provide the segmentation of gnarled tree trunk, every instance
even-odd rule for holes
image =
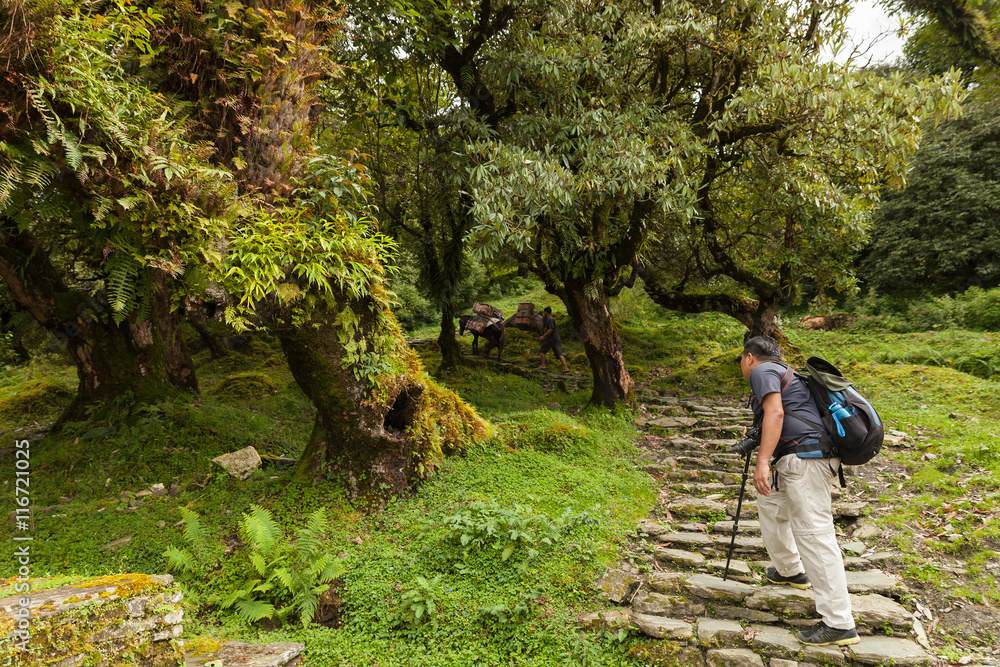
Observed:
[[[349,308],[362,318],[350,340],[374,340],[378,334],[370,302],[356,303],[342,299],[336,307],[326,306],[316,309],[310,325],[279,330],[279,338],[295,380],[317,408],[317,414],[312,436],[300,459],[297,475],[301,477],[318,476],[325,469],[344,476],[352,495],[377,500],[402,492],[416,475],[433,465],[436,457],[485,435],[486,424],[453,393],[437,386],[423,373],[413,353],[406,349],[401,339],[389,341],[389,345],[404,363],[405,369],[390,371],[376,378],[357,377],[358,362],[349,363],[350,356],[342,341],[343,329],[335,323],[340,310]]]
[[[157,292],[150,318],[141,321],[132,316],[121,324],[116,324],[107,303],[83,291],[69,288],[43,249],[39,248],[29,233],[8,225],[0,231],[0,276],[8,286],[19,308],[28,312],[45,328],[67,343],[67,350],[76,363],[79,381],[77,396],[60,421],[79,421],[101,415],[89,411],[88,407],[130,395],[138,402],[153,402],[171,394],[175,387],[197,391],[196,376],[168,302],[163,277],[156,279],[163,293]]]
[[[596,286],[596,294],[588,296],[583,282],[567,281],[565,285],[565,296],[567,308],[583,344],[591,367],[594,387],[589,403],[614,409],[619,403],[635,404],[635,385],[625,366],[621,338],[608,306],[608,300],[602,285]]]

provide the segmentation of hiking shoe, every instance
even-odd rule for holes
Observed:
[[[811,588],[811,584],[806,574],[803,572],[790,577],[785,577],[779,574],[775,567],[768,567],[765,571],[765,577],[771,583],[777,585],[789,585],[798,589],[807,589]]]
[[[832,645],[845,646],[855,644],[861,641],[855,628],[843,630],[828,627],[823,621],[821,621],[809,629],[797,632],[796,637],[803,645],[818,646]]]

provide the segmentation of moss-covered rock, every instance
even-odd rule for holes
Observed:
[[[243,398],[254,398],[277,393],[278,388],[270,376],[259,372],[246,372],[228,376],[222,380],[212,393],[216,395]]]
[[[179,607],[181,596],[171,577],[140,574],[126,574],[86,579],[52,589],[20,591],[0,601],[0,654],[12,656],[16,665],[72,664],[82,667],[100,665],[110,667],[139,664],[145,667],[164,667],[177,665],[182,656],[175,640],[181,633],[183,613]]]
[[[23,416],[44,416],[65,408],[74,395],[73,391],[64,384],[48,379],[39,379],[30,381],[21,386],[13,395],[0,399],[0,417],[5,418]]]
[[[705,663],[704,656],[699,648],[678,642],[666,641],[651,641],[637,644],[628,651],[628,655],[640,663],[660,667],[702,667]]]

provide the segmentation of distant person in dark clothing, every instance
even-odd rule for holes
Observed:
[[[569,372],[569,367],[561,349],[561,341],[555,320],[552,314],[551,307],[545,307],[543,319],[543,333],[538,340],[541,342],[540,355],[540,364],[539,369],[544,370],[546,367],[545,356],[548,351],[553,351],[555,357],[561,361],[565,372]]]

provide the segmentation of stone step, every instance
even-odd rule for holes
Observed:
[[[703,426],[691,429],[691,433],[693,437],[705,440],[716,439],[742,439],[744,432],[744,426],[740,425],[713,425],[711,426]]]
[[[651,420],[646,423],[647,429],[652,432],[663,433],[671,433],[689,430],[697,421],[696,419],[687,417],[659,417],[661,418]]]
[[[661,478],[661,483],[665,482],[670,483],[675,481],[684,482],[694,482],[703,483],[707,481],[720,482],[725,484],[736,485],[741,484],[742,476],[720,470],[704,469],[677,469],[669,472]]]
[[[719,667],[764,667],[766,657],[772,667],[801,664],[845,665],[851,664],[917,667],[933,664],[934,658],[912,640],[898,637],[865,636],[856,644],[842,648],[805,646],[796,639],[794,629],[753,621],[746,628],[735,620],[701,617],[692,623],[679,619],[616,609],[585,615],[580,620],[581,627],[592,630],[634,627],[647,636],[664,641],[660,643],[639,643],[629,651],[630,656],[644,664],[668,664]]]
[[[741,416],[729,417],[716,414],[709,414],[695,413],[691,416],[699,421],[694,425],[697,427],[719,427],[740,426],[744,428],[748,428],[753,424]]]
[[[758,521],[754,520],[743,520],[742,516],[738,526],[738,534],[749,534],[760,535],[760,525]],[[727,535],[731,535],[736,521],[718,521],[712,524],[711,530],[715,533],[721,533]]]
[[[785,618],[816,618],[814,590],[801,590],[787,586],[757,585],[722,580],[720,576],[705,574],[659,573],[648,580],[649,587],[660,597],[650,599],[640,613],[660,613],[649,609],[683,608],[679,606],[693,601],[727,605],[743,606],[747,609],[779,615]],[[850,596],[854,615],[860,629],[867,634],[889,628],[906,632],[912,631],[915,619],[913,614],[898,603],[878,593],[856,594]],[[693,612],[688,611],[677,615],[688,616]]]
[[[667,508],[673,516],[682,517],[721,515],[725,514],[726,507],[724,503],[703,498],[690,497],[686,497],[667,504]]]
[[[730,496],[739,492],[740,485],[736,484],[727,484],[720,482],[696,483],[685,483],[670,483],[670,490],[675,492],[693,495],[698,494],[710,495],[717,494],[722,494]]]

